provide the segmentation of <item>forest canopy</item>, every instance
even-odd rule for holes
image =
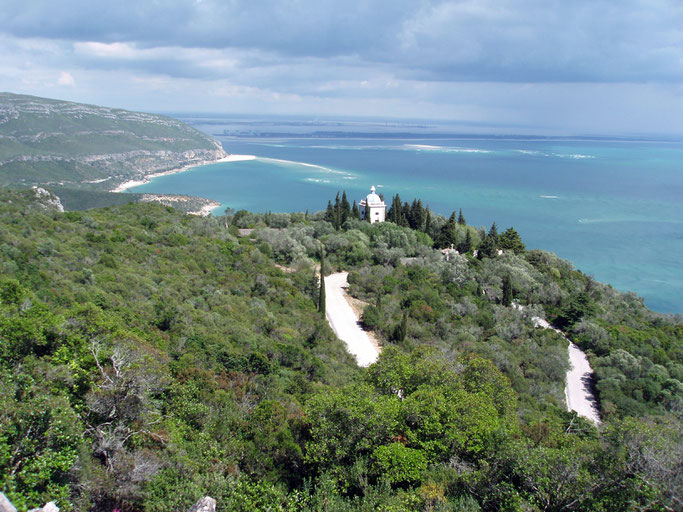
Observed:
[[[21,511],[55,500],[61,510],[185,511],[204,494],[216,498],[219,510],[389,511],[524,510],[675,510],[681,507],[683,328],[681,319],[650,312],[639,298],[594,281],[551,253],[528,249],[513,227],[483,229],[469,226],[462,211],[447,218],[433,213],[417,199],[411,204],[395,201],[386,224],[363,223],[343,201],[315,214],[234,213],[221,217],[197,218],[157,204],[132,204],[82,212],[59,212],[29,191],[0,191],[0,488]],[[360,369],[320,315],[319,261],[325,255],[324,273],[348,269],[351,294],[366,304],[362,320],[380,339],[384,349],[376,365]],[[566,341],[554,332],[535,328],[531,316],[546,317],[586,351],[594,367],[603,424],[599,427],[565,410],[563,385],[568,362]]]

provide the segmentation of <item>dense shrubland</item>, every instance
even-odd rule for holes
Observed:
[[[390,511],[521,510],[671,510],[681,507],[681,396],[683,328],[679,320],[649,312],[638,298],[594,281],[551,253],[526,249],[514,229],[487,231],[468,226],[461,211],[447,219],[431,212],[416,199],[411,206],[394,197],[387,224],[362,223],[344,195],[316,214],[257,214],[241,211],[217,218],[194,218],[158,205],[128,205],[84,212],[59,213],[39,203],[30,192],[2,192],[0,200],[0,488],[23,510],[54,498],[63,510],[184,511],[203,494],[215,497],[220,510]],[[351,292],[367,303],[362,320],[380,336],[385,348],[377,364],[359,370],[317,310],[319,287],[314,263],[325,253],[325,269],[350,269]],[[545,316],[588,351],[595,368],[604,424],[600,429],[564,410],[563,391],[567,359],[566,341],[552,331],[534,329],[531,316]],[[239,228],[255,228],[248,236],[239,237]],[[452,246],[462,254],[437,251]]]

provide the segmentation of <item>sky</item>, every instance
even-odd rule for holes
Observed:
[[[566,135],[683,135],[683,0],[94,0],[0,0],[0,90],[151,112],[191,112],[305,115],[316,117],[341,115],[456,121],[494,131]]]

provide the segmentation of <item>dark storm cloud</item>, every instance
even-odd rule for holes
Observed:
[[[568,82],[611,82],[680,81],[683,77],[683,4],[677,0],[618,1],[584,0],[564,1],[550,0],[390,1],[271,0],[255,1],[196,0],[140,1],[63,1],[31,0],[24,2],[4,2],[0,8],[1,30],[16,37],[47,38],[79,42],[128,43],[138,48],[166,47],[249,50],[269,67],[279,58],[285,64],[308,58],[347,57],[358,67],[385,66],[402,78],[430,81]],[[158,72],[182,76],[193,73],[221,74],[229,71],[173,62],[173,58],[157,60],[142,57],[142,61]],[[108,67],[119,57],[112,55],[99,64]],[[123,59],[133,68],[133,58]]]

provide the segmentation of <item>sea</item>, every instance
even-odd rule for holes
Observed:
[[[313,212],[325,209],[338,192],[345,190],[350,201],[363,199],[374,185],[388,203],[397,192],[405,203],[419,197],[433,212],[447,216],[461,208],[468,224],[488,228],[495,221],[500,232],[512,226],[520,233],[527,247],[548,250],[572,262],[576,268],[622,291],[632,291],[643,297],[647,306],[662,313],[683,313],[683,141],[600,137],[550,137],[482,133],[462,133],[463,128],[422,122],[336,119],[332,120],[215,116],[175,115],[221,141],[228,154],[251,155],[253,159],[200,166],[186,172],[159,177],[128,192],[183,194],[202,196],[222,203],[212,214],[220,215],[228,208],[258,212]]]

